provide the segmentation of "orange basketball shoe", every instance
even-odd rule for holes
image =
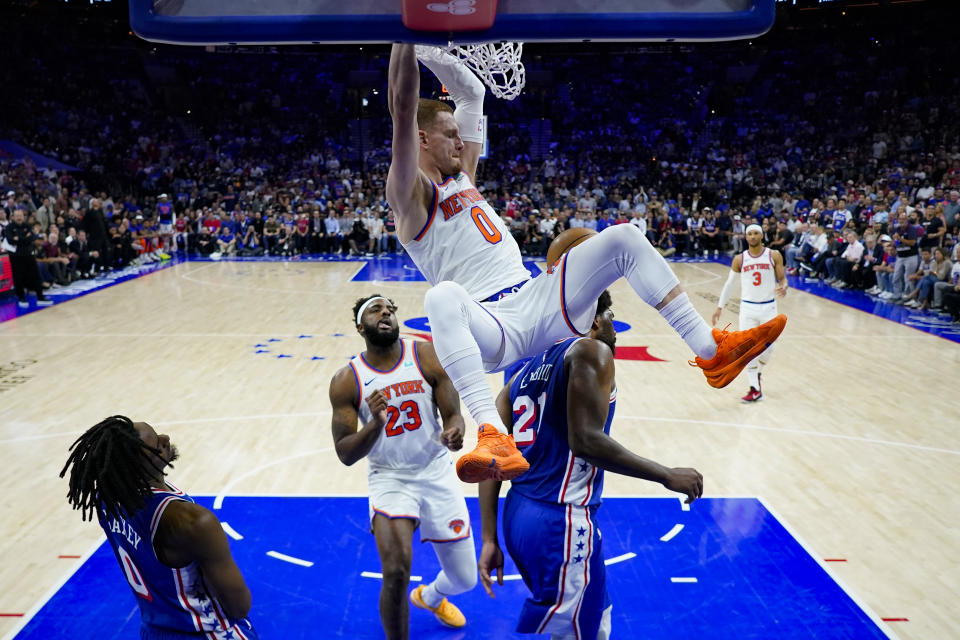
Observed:
[[[445,598],[435,607],[430,607],[422,598],[422,592],[426,587],[426,585],[420,585],[410,593],[409,597],[412,604],[419,608],[427,610],[433,613],[438,621],[447,626],[453,628],[460,628],[465,626],[466,622],[465,617],[459,609]]]
[[[515,478],[529,469],[529,464],[518,450],[512,436],[500,433],[491,424],[481,424],[478,430],[478,444],[474,450],[461,456],[457,461],[456,466],[457,475],[463,482],[476,483],[492,479],[503,481]]]
[[[711,387],[722,388],[732,382],[748,363],[773,343],[784,329],[787,318],[783,313],[768,322],[748,330],[732,332],[713,328],[713,336],[717,343],[717,354],[709,361],[698,357],[689,363],[702,369]]]

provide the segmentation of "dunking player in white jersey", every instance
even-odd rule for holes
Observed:
[[[330,397],[333,408],[332,432],[338,456],[347,466],[366,456],[369,462],[370,518],[382,565],[383,580],[380,599],[380,614],[386,638],[408,638],[408,609],[405,592],[409,581],[413,531],[419,526],[422,542],[432,542],[442,568],[434,581],[410,592],[410,602],[433,613],[440,622],[450,627],[464,627],[465,616],[446,598],[469,590],[476,585],[476,555],[465,501],[448,451],[461,449],[464,429],[456,391],[440,365],[431,344],[400,338],[394,303],[378,294],[357,300],[352,313],[358,332],[366,342],[366,351],[352,358],[348,365],[336,373],[330,384]],[[363,428],[357,430],[358,417]]]
[[[788,286],[781,252],[763,246],[763,232],[759,225],[751,224],[746,229],[747,250],[734,257],[729,275],[720,295],[718,306],[713,315],[712,320],[715,326],[731,294],[736,274],[740,273],[741,303],[739,314],[739,323],[741,330],[758,326],[778,315],[775,294],[784,297]],[[747,367],[750,385],[749,391],[742,399],[746,404],[762,400],[761,369],[769,362],[774,347],[770,346],[752,360]]]
[[[419,69],[413,45],[394,45],[389,68],[388,101],[393,123],[392,160],[386,186],[387,198],[397,217],[398,237],[432,285],[424,302],[439,360],[480,428],[477,448],[456,461],[459,478],[474,483],[488,478],[511,479],[529,468],[497,413],[484,373],[500,370],[570,335],[581,335],[590,328],[599,294],[616,280],[624,276],[637,294],[657,309],[691,347],[711,386],[722,387],[729,383],[750,359],[775,340],[785,326],[785,316],[748,332],[729,333],[711,329],[693,307],[668,265],[634,225],[616,225],[574,247],[551,272],[530,279],[513,238],[473,184],[483,140],[482,100],[486,89],[476,76],[449,54],[426,53],[423,60],[448,90],[457,107],[455,112],[442,102],[419,99]]]

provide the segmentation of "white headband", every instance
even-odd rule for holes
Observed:
[[[751,230],[755,230],[761,233],[763,233],[762,229],[759,225],[755,224],[751,224],[746,227],[745,232],[745,233],[749,233]]]
[[[366,301],[358,311],[356,320],[356,324],[359,325],[361,324],[361,318],[363,314],[367,307],[376,301],[381,300],[385,300],[389,305],[389,300],[380,296],[376,296]]]

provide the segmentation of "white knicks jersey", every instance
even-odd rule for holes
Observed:
[[[388,371],[380,371],[369,365],[361,354],[353,357],[349,363],[356,380],[359,400],[358,413],[362,426],[373,418],[365,399],[378,388],[386,395],[388,420],[367,457],[370,472],[382,469],[411,471],[422,469],[439,456],[448,452],[440,440],[442,429],[431,386],[420,369],[415,340],[401,339],[402,353],[396,365]]]
[[[776,281],[773,259],[770,248],[764,248],[763,252],[757,257],[752,256],[748,250],[743,252],[741,270],[741,297],[742,301],[756,304],[774,302],[774,296]]]
[[[433,285],[443,281],[453,281],[463,286],[475,300],[482,301],[496,293],[531,278],[523,264],[520,250],[505,224],[472,183],[466,173],[461,172],[434,186],[434,192],[426,223],[413,240],[403,245],[427,280]]]

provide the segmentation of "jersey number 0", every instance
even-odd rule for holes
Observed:
[[[485,240],[492,244],[498,244],[502,239],[502,234],[491,221],[480,206],[472,206],[470,215],[475,224],[480,231]]]

